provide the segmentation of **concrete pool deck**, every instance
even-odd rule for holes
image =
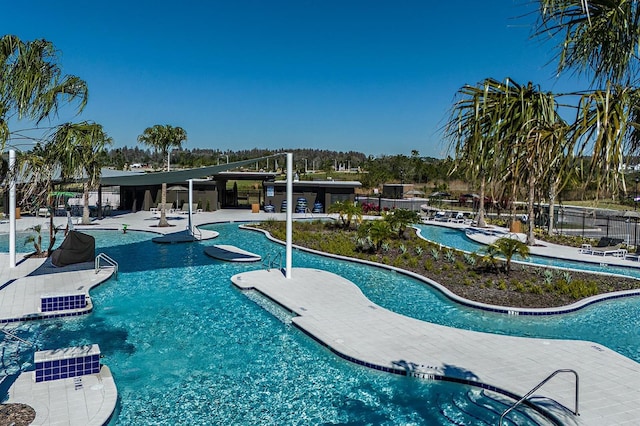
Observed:
[[[345,359],[376,369],[424,378],[443,377],[472,384],[482,384],[520,396],[524,395],[554,371],[560,369],[574,369],[579,375],[579,417],[551,404],[544,405],[565,424],[594,425],[637,425],[640,417],[640,364],[596,343],[585,341],[524,338],[476,332],[442,326],[399,315],[374,304],[366,298],[355,284],[334,274],[314,269],[293,268],[291,279],[286,279],[281,271],[275,269],[246,272],[232,277],[233,284],[244,290],[255,290],[297,315],[291,320],[295,325]],[[537,392],[534,396],[554,400],[573,411],[575,402],[575,377],[571,374],[557,376]]]
[[[292,280],[284,280],[279,271],[255,271],[255,277],[240,280],[243,286],[254,287],[298,315],[294,320],[295,324],[338,354],[354,361],[398,371],[408,371],[417,376],[428,377],[442,375],[463,380],[486,383],[521,396],[557,368],[573,368],[580,374],[580,416],[576,421],[571,414],[554,412],[570,424],[636,424],[640,414],[640,364],[593,342],[521,338],[473,332],[440,326],[401,316],[373,304],[365,298],[353,284],[340,277],[322,271],[310,270],[308,274],[295,268]],[[30,374],[22,374],[11,388],[9,402],[24,402],[36,409],[38,425],[68,424],[72,425],[103,424],[112,415],[110,391],[111,386],[117,398],[116,384],[106,368],[104,377],[92,379],[86,376],[84,396],[68,396],[76,391],[72,379],[59,380],[61,387],[35,387]],[[172,227],[156,228],[158,218],[147,210],[94,220],[91,225],[76,225],[76,229],[103,229],[122,230],[124,224],[129,230],[148,231],[161,235],[184,231],[187,221],[186,215],[169,215],[168,220]],[[17,268],[8,268],[8,254],[0,252],[0,318],[11,317],[14,304],[6,291],[43,264],[43,259],[23,259],[23,255],[17,254]],[[252,213],[247,210],[222,210],[193,214],[193,225],[221,222],[241,222],[273,219],[284,220],[285,213]],[[552,397],[567,407],[573,409],[574,383],[571,375],[560,375],[543,387],[539,394]],[[48,274],[47,280],[71,281],[76,288],[90,284],[96,273],[92,270]],[[24,217],[17,221],[17,231],[23,231],[36,224],[48,224],[48,218]],[[559,246],[559,251],[580,261],[577,249]],[[327,217],[323,215],[294,215],[294,219]],[[8,223],[0,223],[0,233],[8,233]],[[65,225],[66,217],[55,218],[57,225]],[[76,418],[76,411],[88,413],[86,418]],[[543,255],[556,256],[547,249]],[[40,298],[35,292],[27,292],[33,297]]]

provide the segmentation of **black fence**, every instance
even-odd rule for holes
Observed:
[[[555,208],[554,217],[554,229],[556,233],[563,235],[571,235],[597,239],[603,237],[621,239],[629,245],[637,246],[637,243],[640,239],[640,211],[628,211],[624,212],[611,210],[597,209],[589,209],[560,206]],[[536,226],[547,227],[549,222],[548,208],[537,209],[536,218]]]

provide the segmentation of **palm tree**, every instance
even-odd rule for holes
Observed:
[[[337,213],[341,222],[342,222],[344,228],[349,229],[354,218],[359,222],[363,219],[362,218],[363,214],[361,206],[349,200],[342,201],[338,201],[331,205],[328,210],[329,213]]]
[[[458,100],[454,104],[448,121],[445,126],[445,135],[450,140],[455,156],[454,165],[450,173],[454,173],[458,169],[462,169],[470,181],[479,184],[479,204],[477,220],[478,226],[482,227],[486,226],[484,214],[484,202],[487,182],[495,178],[497,174],[495,166],[503,163],[501,156],[504,152],[499,148],[502,143],[501,134],[497,131],[502,124],[500,115],[503,107],[502,84],[494,79],[486,79],[476,87],[468,85],[463,86],[457,93]]]
[[[619,178],[625,191],[624,175],[620,171],[624,150],[628,149],[630,155],[640,150],[640,131],[636,123],[640,123],[640,111],[637,107],[640,96],[638,85],[640,38],[640,3],[631,1],[587,0],[541,0],[536,35],[561,41],[557,45],[558,73],[570,70],[590,76],[592,86],[601,88],[581,97],[577,120],[573,129],[576,139],[581,138],[584,143],[580,150],[585,153],[585,146],[593,146],[591,168],[598,174],[589,176],[598,183],[598,190],[603,182],[616,193]]]
[[[516,238],[503,237],[496,240],[485,249],[486,254],[493,261],[496,255],[501,256],[505,258],[505,271],[508,275],[511,270],[511,262],[513,257],[517,255],[524,259],[528,258],[530,251],[529,246]]]
[[[362,235],[366,235],[371,241],[374,245],[377,251],[379,251],[382,245],[386,240],[390,238],[393,233],[393,231],[388,221],[382,220],[373,220],[365,222],[358,230],[358,233]]]
[[[43,145],[39,143],[30,151],[22,154],[17,159],[17,170],[24,174],[26,184],[22,187],[23,198],[44,201],[47,206],[51,207],[52,202],[51,197],[53,190],[53,179],[54,175],[59,169],[59,163],[55,152],[51,147],[51,141]],[[53,220],[53,212],[50,212],[49,231],[49,246],[47,252],[49,256],[55,243],[55,238],[57,230],[54,225]]]
[[[640,3],[633,1],[589,0],[540,0],[540,14],[535,35],[559,41],[557,57],[558,61],[558,74],[568,69],[585,74],[592,78],[592,83],[601,87],[610,84],[627,86],[635,83],[638,71],[638,51],[640,51]]]
[[[49,116],[56,114],[61,100],[68,102],[79,100],[78,112],[82,111],[86,104],[88,92],[86,83],[78,77],[69,75],[62,75],[60,67],[57,63],[57,53],[52,43],[44,39],[24,42],[15,36],[5,35],[0,38],[0,148],[3,148],[10,135],[8,124],[9,119],[20,120],[26,118],[34,121],[36,125]]]
[[[146,128],[142,134],[138,136],[138,142],[153,148],[156,152],[160,152],[164,158],[168,158],[170,149],[175,148],[181,148],[183,142],[187,141],[187,135],[185,130],[180,127],[174,127],[170,125],[154,125],[154,126]],[[163,227],[169,226],[164,208],[163,208],[158,226]],[[161,192],[161,202],[164,207],[166,204],[166,196],[167,184],[163,181]]]
[[[96,189],[100,182],[102,168],[106,160],[106,147],[112,143],[112,139],[105,133],[103,127],[99,124],[84,121],[80,123],[67,123],[57,128],[54,134],[50,148],[60,165],[62,179],[81,178],[85,174],[86,178],[83,184],[83,195],[84,203],[82,223],[89,224],[89,191]]]
[[[420,222],[420,216],[418,212],[406,209],[396,209],[384,216],[384,220],[388,222],[391,228],[397,232],[399,238],[404,238],[404,232],[408,226]]]

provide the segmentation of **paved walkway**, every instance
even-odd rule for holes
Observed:
[[[102,365],[99,374],[86,375],[77,377],[36,383],[33,377],[33,372],[21,373],[10,389],[8,403],[22,403],[30,406],[36,411],[36,416],[31,426],[46,425],[55,426],[59,425],[98,426],[104,425],[112,415],[116,407],[117,399],[117,388],[108,366]]]
[[[580,387],[579,417],[575,417],[566,411],[554,409],[554,414],[562,419],[563,424],[600,425],[637,425],[640,418],[640,364],[594,342],[526,338],[489,334],[446,327],[406,317],[387,310],[369,301],[354,284],[336,275],[321,270],[294,268],[291,279],[287,279],[277,270],[244,272],[233,277],[231,282],[243,289],[255,289],[297,315],[293,320],[294,324],[344,358],[372,368],[423,377],[442,376],[471,383],[482,383],[520,396],[525,394],[556,369],[575,369],[579,375]],[[550,398],[570,409],[574,409],[575,385],[573,374],[557,375],[534,395],[539,397]]]

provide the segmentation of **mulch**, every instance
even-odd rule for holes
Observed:
[[[35,419],[36,414],[33,408],[25,404],[13,403],[15,404],[0,404],[0,426],[27,426],[32,423]]]

